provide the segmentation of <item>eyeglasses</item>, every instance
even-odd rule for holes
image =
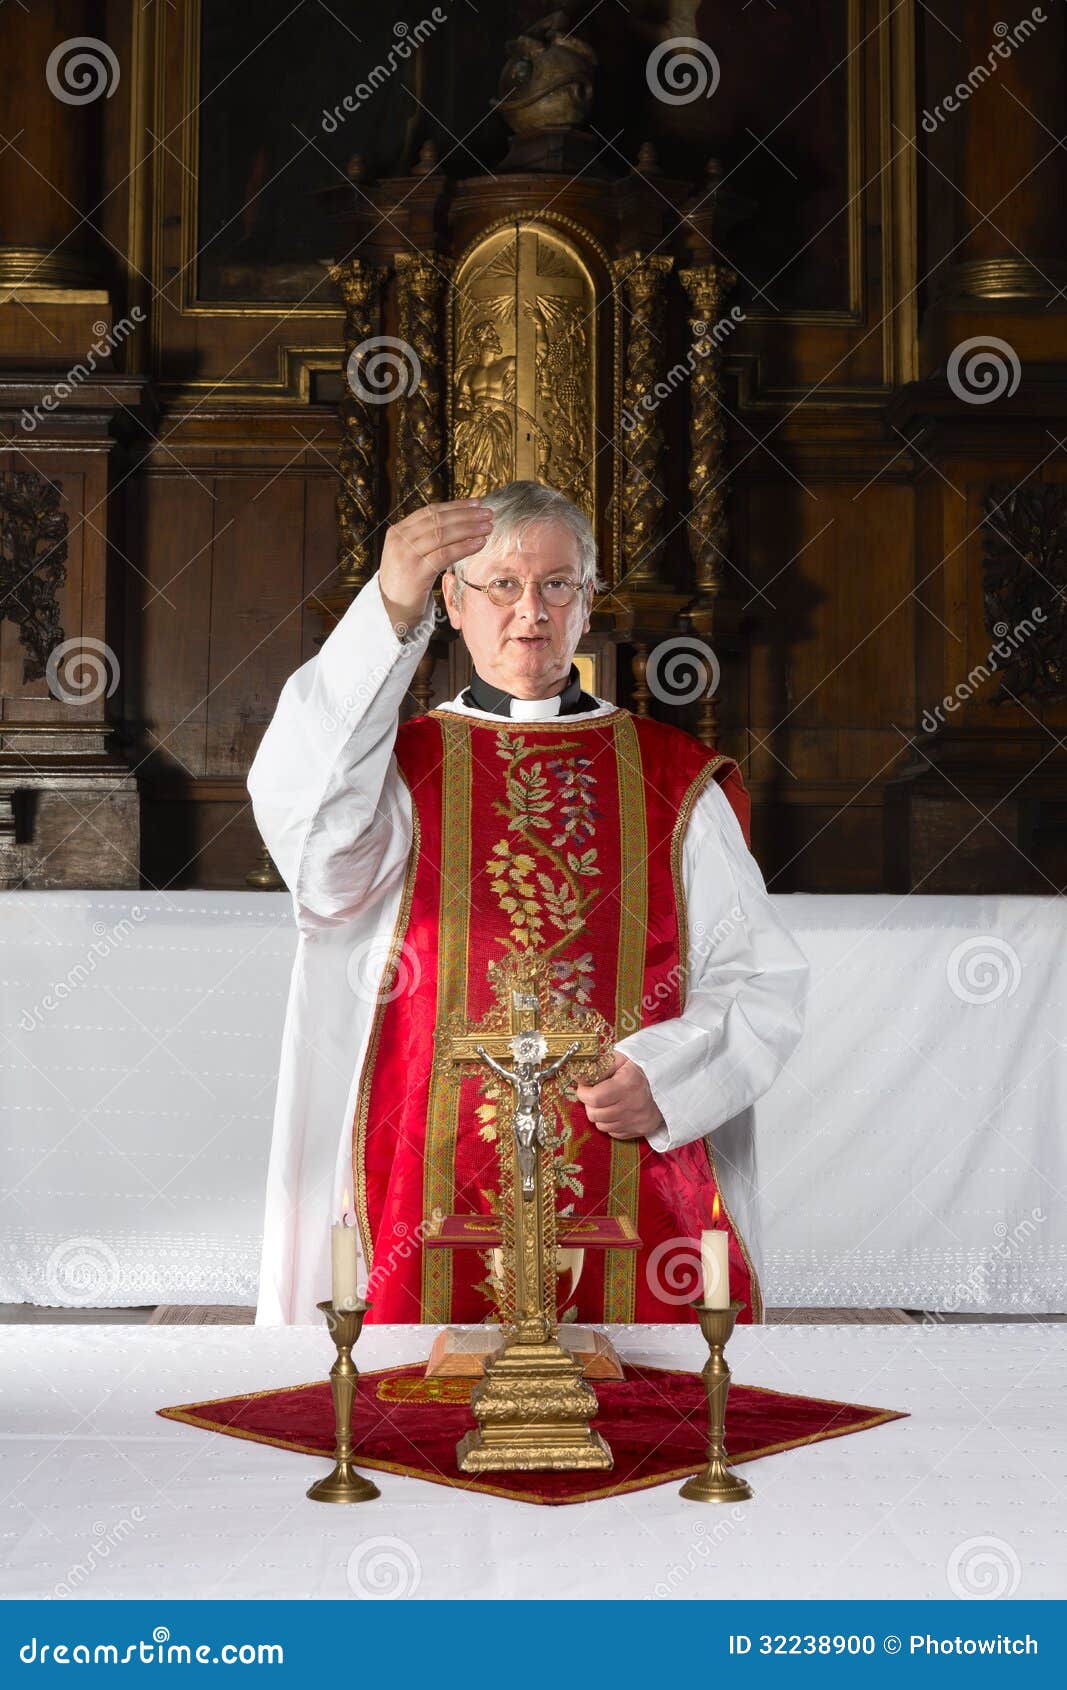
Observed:
[[[464,585],[487,594],[491,601],[500,608],[516,604],[521,598],[525,584],[523,580],[509,576],[496,576],[483,586],[457,574],[457,579],[461,579]],[[541,582],[533,583],[545,605],[560,608],[570,604],[587,583],[576,582],[566,578],[549,578]]]

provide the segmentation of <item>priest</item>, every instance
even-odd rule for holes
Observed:
[[[481,1322],[493,1311],[483,1254],[422,1248],[443,1213],[494,1213],[500,1204],[497,1137],[507,1120],[492,1073],[470,1067],[459,1082],[434,1033],[457,1014],[473,1030],[493,1006],[490,966],[547,958],[557,1004],[600,1014],[614,1035],[610,1071],[595,1083],[566,1081],[557,1105],[568,1211],[628,1216],[642,1249],[589,1252],[575,1292],[578,1318],[601,1323],[692,1319],[702,1230],[717,1225],[727,1232],[731,1294],[746,1304],[740,1320],[763,1320],[753,1103],[773,1082],[800,1038],[808,964],[772,908],[748,843],[748,798],[736,762],[680,730],[586,693],[573,660],[598,586],[594,535],[586,516],[559,491],[521,480],[477,498],[428,505],[387,529],[379,568],[311,660],[287,680],[248,777],[256,822],[292,895],[299,938],[288,1005],[268,1173],[257,1324],[312,1322],[330,1289],[330,1227],[347,1210],[356,1219],[375,1321]],[[400,723],[399,714],[438,617],[432,589],[439,575],[446,613],[472,657],[471,683],[445,704]]]

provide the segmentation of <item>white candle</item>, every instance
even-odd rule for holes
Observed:
[[[730,1299],[728,1246],[728,1234],[724,1229],[717,1228],[701,1231],[701,1256],[704,1304],[708,1307],[721,1309],[729,1307]]]
[[[357,1287],[358,1239],[354,1215],[349,1218],[348,1211],[349,1193],[344,1194],[344,1214],[340,1223],[331,1226],[332,1280],[332,1300],[335,1308],[351,1310],[359,1301]]]

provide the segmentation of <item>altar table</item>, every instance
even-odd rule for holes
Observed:
[[[161,1418],[158,1407],[325,1378],[334,1353],[325,1328],[65,1326],[0,1327],[0,1448],[5,1597],[156,1598],[630,1598],[656,1600],[784,1598],[950,1598],[994,1593],[1023,1599],[1062,1597],[1067,1551],[1067,1449],[1062,1434],[1062,1406],[1067,1388],[1067,1328],[1030,1324],[738,1328],[728,1350],[735,1380],[908,1411],[908,1419],[746,1464],[755,1499],[732,1507],[685,1503],[674,1484],[564,1508],[539,1507],[375,1471],[381,1500],[353,1507],[314,1504],[304,1493],[328,1462]],[[618,1348],[633,1362],[700,1368],[707,1352],[696,1328],[612,1328]],[[425,1357],[433,1334],[427,1327],[366,1327],[354,1357],[367,1370]]]

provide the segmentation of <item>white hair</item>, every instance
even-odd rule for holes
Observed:
[[[517,480],[495,489],[482,497],[480,504],[494,513],[494,521],[488,542],[453,566],[455,581],[454,600],[458,607],[462,602],[463,580],[460,571],[468,562],[499,555],[521,545],[524,531],[533,523],[549,523],[566,528],[576,539],[579,559],[579,578],[583,586],[589,584],[602,591],[608,584],[597,577],[596,541],[589,519],[579,507],[564,494],[533,480]]]

